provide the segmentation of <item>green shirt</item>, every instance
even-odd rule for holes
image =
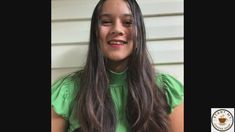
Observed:
[[[51,104],[54,109],[54,111],[58,114],[62,116],[69,122],[69,126],[67,132],[75,132],[73,131],[80,127],[79,122],[75,115],[75,110],[73,106],[76,102],[75,98],[77,94],[79,88],[74,87],[74,83],[72,80],[71,76],[66,76],[68,77],[58,79],[52,86],[51,95]],[[115,104],[115,108],[117,112],[117,116],[118,118],[116,132],[128,132],[129,127],[128,124],[125,114],[125,109],[124,107],[127,99],[127,95],[128,91],[126,80],[127,75],[126,71],[119,73],[117,73],[110,71],[110,82],[109,87],[111,91],[112,98]],[[168,74],[158,73],[157,75],[156,82],[157,86],[164,89],[166,93],[167,99],[167,101],[170,106],[170,112],[172,112],[174,108],[175,107],[183,102],[184,96],[184,92],[183,85],[176,79],[172,76]]]

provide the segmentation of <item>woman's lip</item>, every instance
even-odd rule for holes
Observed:
[[[110,40],[109,39],[108,44],[112,45],[115,44],[113,45],[117,44],[121,44],[119,43],[123,44],[127,44],[129,42],[122,40]]]
[[[123,44],[111,44],[108,46],[111,46],[113,48],[120,48],[125,45]]]

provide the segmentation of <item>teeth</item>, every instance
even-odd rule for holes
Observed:
[[[124,44],[124,42],[116,41],[110,41],[109,44]]]
[[[120,41],[110,41],[107,43],[112,44],[126,44],[128,42]]]

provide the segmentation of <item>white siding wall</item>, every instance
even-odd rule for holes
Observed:
[[[52,0],[52,20],[51,24],[52,28],[52,63],[52,68],[51,72],[52,78],[52,82],[61,75],[69,73],[76,70],[82,66],[85,61],[86,53],[88,46],[89,33],[90,27],[90,19],[94,8],[96,4],[99,0]],[[164,72],[169,73],[174,76],[178,79],[183,83],[183,66],[184,60],[183,55],[184,45],[183,36],[184,38],[183,27],[183,0],[137,0],[142,10],[144,16],[144,20],[146,25],[147,37],[147,45],[155,67],[157,69]]]

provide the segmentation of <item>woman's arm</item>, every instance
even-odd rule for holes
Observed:
[[[170,132],[184,132],[184,105],[182,104],[180,105],[175,107],[172,113],[169,115],[170,119],[170,123],[171,129],[170,127]]]
[[[52,127],[51,128],[51,132],[66,132],[67,125],[67,121],[62,117],[55,113],[54,109],[52,107],[51,109],[51,123]]]

